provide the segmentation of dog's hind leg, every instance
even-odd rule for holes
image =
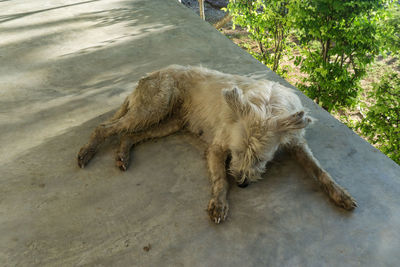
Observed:
[[[158,123],[172,113],[173,109],[175,108],[179,98],[179,91],[176,82],[172,76],[161,72],[155,72],[140,80],[135,90],[131,95],[127,97],[126,101],[112,119],[98,126],[92,134],[88,143],[82,147],[78,154],[78,165],[82,168],[86,165],[95,154],[98,148],[108,137],[116,134],[140,131],[146,129],[152,125]]]
[[[347,210],[352,210],[357,206],[356,202],[350,195],[347,191],[337,184],[329,174],[320,165],[317,159],[313,155],[310,149],[305,141],[289,147],[289,150],[294,157],[304,168],[308,174],[316,179],[335,204]]]
[[[131,133],[145,129],[153,125],[158,123],[166,117],[167,117],[172,110],[172,105],[168,102],[161,99],[156,95],[148,101],[142,101],[134,99],[134,103],[130,104],[126,111],[125,111],[123,107],[117,112],[113,119],[99,125],[91,135],[88,143],[79,150],[78,157],[78,164],[82,169],[88,163],[95,154],[99,146],[109,137],[113,135],[127,133]],[[123,115],[120,118],[119,115]]]
[[[94,131],[91,135],[89,141],[86,145],[81,148],[78,154],[78,164],[82,169],[88,163],[95,154],[99,146],[109,137],[118,134],[131,133],[145,129],[152,125],[157,123],[163,119],[164,117],[168,115],[167,113],[163,114],[158,111],[156,106],[152,108],[155,110],[150,110],[150,107],[145,110],[139,108],[131,108],[124,116],[118,119],[114,120],[108,121],[99,125]]]
[[[103,139],[99,137],[99,130],[97,129],[91,134],[90,141],[86,145],[81,148],[78,154],[78,165],[82,168],[86,165],[95,154],[99,145],[104,141]],[[124,102],[121,106],[114,114],[110,119],[100,125],[112,125],[118,120],[125,116],[129,109],[128,106],[130,105],[127,97]]]
[[[210,217],[214,222],[218,224],[226,219],[228,212],[229,207],[228,206],[227,196],[228,188],[228,182],[226,177],[226,173],[225,164],[228,154],[228,152],[218,145],[211,145],[207,152],[207,157],[208,169],[209,169],[212,187],[212,196],[209,202],[208,208],[208,212]]]
[[[124,102],[121,106],[113,115],[108,121],[114,121],[121,118],[122,117],[129,111],[129,100],[127,97]]]
[[[133,145],[149,139],[158,138],[166,136],[174,133],[178,131],[183,128],[183,123],[181,119],[175,118],[171,118],[164,121],[157,125],[155,125],[146,130],[134,133],[127,133],[121,137],[121,143],[119,148],[116,154],[116,164],[122,171],[126,171],[128,167],[129,163],[130,151]]]

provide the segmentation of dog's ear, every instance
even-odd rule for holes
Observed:
[[[231,89],[224,89],[222,90],[222,94],[226,102],[232,111],[239,115],[243,116],[249,113],[250,109],[250,107],[243,97],[243,95],[242,90],[237,87],[235,87]]]
[[[277,130],[281,132],[285,131],[296,130],[301,129],[307,127],[311,122],[312,124],[312,118],[306,115],[304,111],[300,111],[295,113],[288,116],[277,119]]]

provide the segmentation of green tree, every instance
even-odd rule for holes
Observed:
[[[400,53],[400,2],[396,1],[389,4],[387,8],[385,8],[385,16],[379,22],[380,29],[379,32],[382,43],[383,48],[386,52],[398,57]]]
[[[375,84],[373,89],[369,94],[370,99],[374,99],[375,103],[371,106],[364,105],[364,107],[367,111],[364,118],[356,126],[360,131],[368,140],[370,142],[376,145],[384,153],[399,164],[400,164],[400,76],[396,73],[388,73],[383,78],[380,83]]]
[[[283,56],[290,54],[290,48],[288,38],[291,29],[292,21],[291,16],[289,13],[290,9],[289,4],[292,1],[272,0],[268,1],[256,0],[231,0],[228,5],[227,9],[232,17],[233,23],[247,29],[249,33],[250,38],[257,42],[260,52],[256,53],[252,51],[249,51],[252,55],[272,69],[280,74],[284,74],[284,69],[280,67],[279,63]]]
[[[378,23],[384,2],[380,0],[351,0],[347,1],[337,0],[296,0],[292,8],[297,11],[291,13],[294,19],[301,47],[301,55],[296,60],[296,64],[300,64],[301,71],[309,74],[298,87],[328,111],[343,106],[348,107],[354,105],[357,101],[357,97],[360,90],[359,80],[366,74],[366,66],[373,61],[380,51],[380,42],[378,32]]]

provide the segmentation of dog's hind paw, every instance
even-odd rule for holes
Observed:
[[[209,202],[208,208],[208,212],[211,220],[218,224],[222,222],[226,219],[228,212],[229,209],[227,201],[222,201],[216,198],[212,198]]]
[[[129,165],[129,155],[126,155],[122,153],[117,153],[116,158],[116,166],[122,171],[126,171]]]
[[[80,150],[77,157],[77,161],[80,168],[84,168],[91,159],[92,159],[96,152],[96,150],[92,148],[85,146],[80,149]]]

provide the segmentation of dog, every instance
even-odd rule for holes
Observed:
[[[268,162],[272,160],[276,151],[281,148],[289,151],[298,162],[302,165],[309,176],[314,177],[335,204],[347,210],[352,210],[358,205],[349,193],[335,182],[314,157],[304,137],[306,126],[312,122],[294,91],[275,82],[264,80],[257,80],[237,75],[232,75],[201,67],[172,65],[154,72],[139,80],[137,87],[125,100],[123,104],[109,120],[99,125],[90,136],[89,142],[80,149],[77,159],[79,167],[84,168],[95,154],[99,147],[108,137],[116,135],[120,136],[120,146],[116,154],[116,165],[124,172],[128,167],[130,150],[133,145],[148,139],[163,137],[184,129],[199,136],[208,146],[206,157],[211,183],[211,198],[208,205],[208,213],[212,221],[218,224],[226,219],[229,208],[227,198],[228,187],[227,172],[234,178],[239,187],[243,187],[260,179]],[[226,166],[228,158],[230,166]]]

